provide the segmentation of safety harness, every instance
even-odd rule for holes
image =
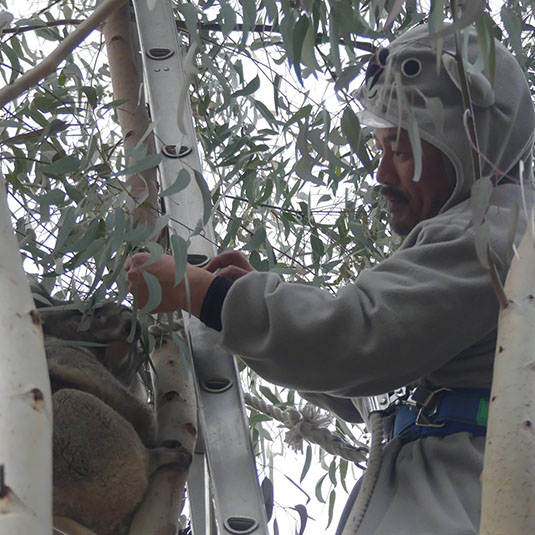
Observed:
[[[375,397],[372,412],[377,411],[385,415],[393,415],[393,424],[387,438],[391,439],[399,436],[403,442],[409,442],[416,439],[431,436],[445,436],[459,432],[468,432],[475,436],[484,436],[486,432],[490,392],[488,389],[460,389],[440,388],[432,389],[418,385],[415,389],[402,388],[390,393]]]
[[[445,436],[464,431],[476,436],[486,436],[490,391],[486,389],[452,389],[442,388],[434,390],[418,387],[410,396],[405,403],[402,403],[396,411],[392,433],[392,437],[399,436],[403,442],[407,442],[429,436]]]

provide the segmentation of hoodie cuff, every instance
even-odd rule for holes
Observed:
[[[201,308],[199,319],[206,325],[214,330],[221,331],[222,327],[221,314],[224,300],[234,281],[224,276],[217,276],[210,285],[205,295]]]

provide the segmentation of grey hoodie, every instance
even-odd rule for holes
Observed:
[[[409,384],[422,383],[446,387],[490,387],[491,383],[499,306],[487,271],[476,255],[471,190],[475,182],[470,147],[463,124],[463,109],[453,54],[453,35],[444,36],[440,61],[436,57],[436,43],[426,26],[419,26],[391,43],[374,73],[371,67],[366,85],[359,91],[359,98],[373,118],[414,131],[415,123],[421,137],[437,147],[452,163],[455,189],[438,215],[417,224],[394,254],[377,266],[359,274],[354,283],[340,289],[336,296],[315,287],[285,283],[274,273],[251,273],[237,280],[222,303],[222,342],[228,349],[244,357],[245,362],[268,381],[304,391],[319,404],[334,408],[343,418],[356,420],[351,397],[375,395]],[[359,535],[463,535],[479,533],[480,476],[485,438],[459,433],[442,438],[429,437],[402,444],[396,438],[386,446],[379,478]],[[499,275],[504,281],[511,255],[510,223],[518,207],[520,215],[513,240],[517,242],[525,230],[527,217],[518,180],[521,159],[525,162],[526,204],[530,212],[532,183],[530,159],[535,121],[530,95],[521,67],[498,42],[496,46],[496,80],[494,88],[483,73],[473,68],[470,80],[478,142],[483,156],[482,175],[496,182],[487,211],[490,245]],[[475,32],[464,32],[464,46],[471,64],[476,64],[479,53]]]
[[[452,71],[452,64],[446,58],[437,73],[436,57],[426,26],[420,26],[393,42],[382,73],[373,87],[364,87],[359,94],[363,105],[376,116],[408,129],[407,113],[398,118],[399,107],[394,79],[408,59],[418,62],[422,68],[417,75],[400,76],[421,136],[441,150],[454,165],[456,178],[455,189],[438,216],[422,221],[408,235],[400,249],[379,265],[359,274],[354,284],[341,288],[336,295],[311,286],[284,282],[274,273],[251,273],[235,282],[225,300],[222,315],[224,346],[241,355],[250,366],[269,381],[296,389],[345,397],[374,395],[425,379],[433,384],[454,387],[490,387],[498,311],[498,304],[487,272],[476,256],[470,195],[474,181],[470,149],[463,127],[461,95],[444,64]],[[525,175],[530,185],[529,158],[535,121],[528,87],[520,67],[505,49],[496,42],[496,84],[493,88],[482,73],[472,75],[471,87],[478,90],[474,109],[480,150],[497,168],[510,175],[518,176],[518,162],[523,156],[528,170]],[[508,268],[511,248],[508,230],[516,208],[521,207],[521,188],[512,180],[500,178],[491,199],[487,217],[490,223],[490,242],[500,276],[504,279]],[[443,113],[432,117],[425,103],[436,96],[442,100]],[[469,57],[473,63],[477,58],[477,42],[473,33],[469,40]],[[450,36],[444,39],[443,57],[450,58],[454,39]],[[522,209],[516,239],[524,233],[525,215]],[[494,167],[484,161],[483,176],[494,176]]]

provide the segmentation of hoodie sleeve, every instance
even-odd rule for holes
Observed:
[[[312,286],[283,282],[276,274],[255,272],[238,279],[227,294],[222,310],[223,344],[230,350],[242,356],[248,365],[269,381],[295,389],[347,397],[374,395],[394,389],[419,379],[446,365],[463,352],[469,358],[471,348],[495,330],[499,307],[487,272],[476,257],[473,234],[463,222],[445,224],[443,216],[426,221],[411,245],[405,246],[372,269],[362,272],[354,284],[344,287],[335,295]],[[499,262],[500,273],[504,276],[506,268]],[[488,355],[487,365],[491,367],[493,355]]]

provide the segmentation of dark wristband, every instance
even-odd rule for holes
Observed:
[[[199,319],[206,325],[214,330],[221,331],[222,329],[221,313],[224,300],[234,281],[224,276],[217,276],[210,285],[205,295],[201,308]]]

